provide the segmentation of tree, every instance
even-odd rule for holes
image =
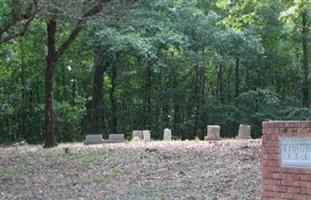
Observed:
[[[309,92],[310,94],[309,73],[309,42],[311,22],[311,18],[309,14],[309,11],[311,7],[309,1],[305,0],[298,0],[291,3],[286,3],[288,9],[281,13],[280,18],[284,21],[286,26],[295,28],[291,28],[293,33],[300,30],[300,40],[302,48],[302,69],[303,73],[302,78],[302,105],[305,107],[310,107],[310,97]]]
[[[53,98],[54,86],[53,86],[56,67],[58,62],[65,52],[70,46],[74,40],[75,40],[90,17],[97,15],[110,0],[100,0],[97,4],[79,18],[74,28],[69,35],[67,39],[61,44],[59,48],[56,47],[57,41],[56,42],[57,28],[57,22],[56,15],[51,14],[46,23],[47,23],[48,45],[47,43],[48,49],[46,59],[47,65],[46,65],[45,88],[45,123],[45,142],[44,147],[48,148],[57,146],[55,130],[55,121],[53,105]]]
[[[24,35],[28,29],[30,23],[34,20],[36,15],[38,11],[38,4],[37,0],[32,0],[31,2],[27,1],[15,0],[11,0],[11,1],[8,6],[6,1],[2,3],[2,9],[6,8],[7,5],[8,9],[9,16],[6,16],[4,11],[4,15],[0,16],[0,22],[4,21],[0,26],[0,45],[4,43],[8,42],[16,38]],[[3,16],[4,20],[2,18]]]
[[[82,17],[97,4],[100,0],[77,1],[39,0],[39,10],[24,36],[0,46],[0,128],[1,142],[8,142],[25,139],[32,143],[40,143],[45,131],[44,112],[45,104],[54,105],[47,113],[52,113],[55,122],[51,132],[57,133],[57,140],[64,142],[81,141],[86,133],[101,133],[120,132],[128,134],[135,129],[150,129],[155,139],[161,139],[164,127],[172,128],[174,136],[185,139],[204,136],[207,124],[218,124],[222,127],[221,136],[234,137],[239,123],[247,123],[253,126],[253,136],[258,137],[261,133],[260,125],[263,120],[284,119],[310,119],[310,110],[307,106],[309,88],[310,30],[310,4],[305,0],[285,1],[227,0],[195,1],[181,0],[175,1],[169,0],[153,1],[143,0],[129,1],[121,0],[108,2],[100,14],[88,17]],[[5,24],[12,14],[10,0],[5,0],[0,3],[0,24]],[[86,27],[85,31],[78,30],[80,36],[75,35],[74,39],[65,45],[81,19],[85,19],[81,27]],[[32,1],[21,0],[21,13],[26,13]],[[15,33],[28,20],[23,20],[11,27],[9,33]],[[45,89],[54,91],[50,102],[45,102]],[[46,84],[49,88],[44,86],[45,74],[48,78]],[[46,68],[39,67],[48,63],[50,67]],[[46,38],[47,24],[50,36]]]

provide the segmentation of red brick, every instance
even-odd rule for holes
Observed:
[[[301,126],[301,121],[286,121],[285,123],[285,127],[292,128],[300,128]]]
[[[279,163],[280,155],[278,154],[269,154],[267,159],[270,160],[274,160],[278,162],[279,165]]]
[[[273,123],[271,122],[266,121],[262,122],[262,128],[264,129],[268,129],[273,127]]]
[[[292,199],[294,196],[294,194],[290,194],[285,193],[281,194],[281,198],[290,199]]]
[[[262,194],[262,197],[268,197],[268,191],[263,190],[261,194]]]
[[[307,188],[311,188],[311,182],[301,181],[300,184],[301,187]]]
[[[302,175],[301,178],[302,181],[311,181],[311,175]]]
[[[301,188],[301,194],[309,194],[311,197],[311,188]]]
[[[311,169],[300,169],[301,174],[311,174]]]
[[[300,194],[301,189],[299,188],[301,187],[288,187],[287,190],[288,193],[293,194]]]
[[[266,185],[275,186],[279,186],[281,183],[281,181],[279,180],[270,179],[266,179],[262,182]]]
[[[301,123],[301,127],[306,127],[311,128],[311,121],[302,121]]]
[[[299,194],[294,194],[294,200],[310,200],[309,196],[310,197],[311,196]]]
[[[265,135],[264,140],[269,141],[279,141],[280,139],[280,135],[278,134],[273,135],[275,134],[267,134],[269,135]]]
[[[268,197],[280,198],[281,197],[281,193],[277,192],[268,192],[267,198]]]
[[[281,183],[281,185],[286,186],[300,186],[300,181],[290,180],[282,180]]]
[[[280,168],[280,172],[290,174],[310,174],[311,171],[306,169],[295,168],[291,168],[285,167],[287,168]]]
[[[263,185],[262,188],[264,191],[280,192],[284,193],[285,191],[286,193],[287,189],[285,186],[273,185]]]
[[[270,167],[279,167],[280,165],[280,164],[279,160],[267,160],[266,162],[265,160],[265,164],[264,162],[265,166]]]
[[[310,136],[311,134],[311,128],[301,128],[299,129],[298,130],[298,134],[302,136]]]
[[[286,174],[286,179],[289,180],[301,180],[301,175],[297,174]]]
[[[267,145],[269,147],[279,147],[279,141],[268,141],[263,145]]]
[[[273,174],[269,173],[270,177],[272,174],[272,178],[275,179],[286,179],[286,175],[281,173],[271,173]]]
[[[280,172],[280,168],[279,167],[275,167],[265,166],[263,170],[270,173],[275,172]]]
[[[273,123],[273,127],[276,128],[287,127],[286,124],[286,122],[284,121],[274,121]]]

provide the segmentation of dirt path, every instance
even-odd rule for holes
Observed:
[[[183,199],[193,200],[198,199],[230,199],[243,200],[259,199],[261,179],[260,168],[260,140],[226,140],[217,142],[198,142],[194,141],[184,142],[163,142],[116,144],[89,146],[78,144],[61,145],[54,149],[45,150],[38,146],[29,146],[14,148],[1,148],[0,161],[0,199],[74,199],[141,200],[146,199],[150,200]],[[69,147],[69,154],[64,152],[65,147]]]

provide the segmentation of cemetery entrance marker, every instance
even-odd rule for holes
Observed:
[[[263,122],[262,129],[263,134],[262,139],[262,199],[266,200],[271,199],[290,199],[297,200],[304,199],[308,200],[311,199],[311,121],[271,121],[267,122]]]

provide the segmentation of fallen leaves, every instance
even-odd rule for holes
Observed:
[[[1,199],[122,199],[136,199],[225,199],[260,199],[260,185],[261,181],[260,164],[260,140],[225,140],[214,142],[185,141],[159,142],[144,143],[140,142],[121,144],[109,144],[90,146],[85,146],[81,144],[65,144],[51,150],[45,150],[38,146],[26,146],[15,148],[2,148],[0,158],[0,172],[10,171],[6,176],[0,173],[0,183]],[[14,170],[10,170],[12,166],[18,166],[28,173],[18,173],[14,174]]]

